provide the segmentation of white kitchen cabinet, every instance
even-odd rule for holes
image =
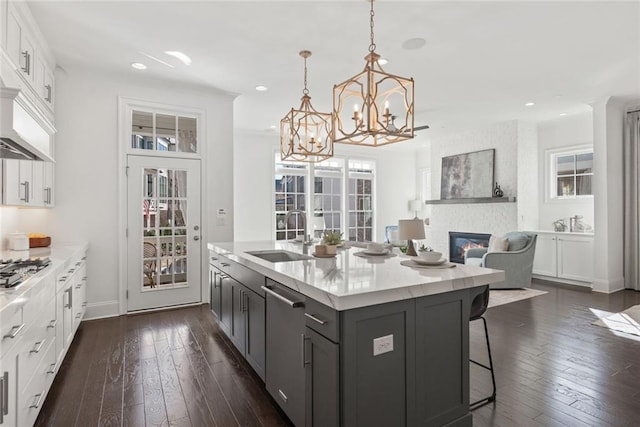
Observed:
[[[56,65],[44,38],[39,31],[26,2],[0,0],[1,20],[2,35],[3,61],[7,65],[2,67],[3,78],[6,86],[21,89],[29,99],[35,103],[42,111],[47,112],[48,117],[53,123],[55,80],[53,71]]]
[[[35,78],[36,45],[34,41],[34,37],[28,29],[24,19],[20,15],[19,10],[10,2],[8,7],[7,16],[7,53],[15,68],[22,76],[26,81],[33,85]]]
[[[533,274],[547,280],[557,281],[586,286],[590,286],[593,279],[593,236],[575,233],[536,232],[538,235],[533,267]]]
[[[2,204],[6,205],[25,206],[36,206],[53,207],[54,190],[53,183],[54,177],[53,164],[48,162],[6,159],[3,162],[2,174],[3,173],[3,190]]]
[[[12,427],[17,425],[18,397],[18,383],[17,379],[18,369],[18,356],[21,346],[15,346],[3,356],[0,359],[0,396],[0,426],[8,426]]]

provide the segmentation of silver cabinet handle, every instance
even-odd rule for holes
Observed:
[[[83,263],[80,261],[76,263],[75,266],[77,267],[81,265]]]
[[[49,368],[46,373],[49,374],[54,374],[55,372],[56,363],[52,363],[49,367]]]
[[[35,400],[33,404],[28,407],[30,408],[39,408],[42,400],[44,396],[44,392],[42,392],[40,393],[35,395],[34,398]]]
[[[328,322],[318,318],[311,314],[305,312],[304,315],[308,318],[320,324],[320,325],[324,325]]]
[[[82,283],[77,284],[76,287],[75,285],[76,289],[80,289],[82,287]]]
[[[36,353],[36,354],[40,352],[46,340],[45,341],[44,339],[39,342],[36,343],[36,346],[28,353]]]
[[[25,202],[25,203],[29,203],[29,181],[24,181],[26,182],[20,183],[20,185],[25,187],[25,194],[24,198],[19,199]]]
[[[52,97],[52,86],[48,84],[44,86],[47,91],[47,94],[45,98],[45,99],[47,102],[51,102],[52,100],[51,95]]]
[[[303,332],[301,335],[301,364],[303,369],[305,369],[307,365],[311,365],[311,362],[306,360],[306,341],[310,339],[308,336],[307,338]]]
[[[13,326],[11,330],[8,334],[4,335],[3,339],[5,338],[9,338],[14,339],[21,331],[25,326],[24,322],[23,324]]]
[[[22,68],[21,66],[22,71],[26,73],[26,74],[30,74],[30,62],[31,56],[28,50],[24,50],[26,51],[22,52],[22,55],[25,59],[25,64]]]
[[[80,259],[83,261],[86,260],[86,256],[84,256]]]
[[[82,305],[83,308],[87,306],[88,303],[87,302],[83,302]]]
[[[55,328],[57,324],[57,320],[54,319],[53,321],[52,319],[47,327],[47,329],[51,328]]]
[[[278,389],[278,393],[281,398],[282,398],[285,403],[286,403],[288,399],[285,393],[280,389]]]
[[[68,303],[65,307],[71,309],[73,305],[72,296],[72,289],[71,287],[64,291],[68,293]]]
[[[229,267],[230,265],[230,264],[223,262],[221,262],[221,266],[225,267]]]
[[[193,237],[194,242],[195,241],[196,241],[200,240],[200,236],[196,235]]]
[[[261,290],[262,289],[269,294],[283,302],[293,308],[304,307],[304,302],[300,301],[295,301],[297,302],[292,301],[281,295],[275,292],[271,289],[265,286],[261,286]]]
[[[75,319],[79,319],[81,317],[81,313],[78,313],[75,317]]]

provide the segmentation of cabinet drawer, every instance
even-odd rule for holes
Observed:
[[[260,288],[265,284],[264,280],[265,280],[264,276],[242,265],[223,256],[215,254],[216,255],[210,255],[210,264],[231,277],[238,282],[239,282],[260,295],[264,296],[264,291]]]
[[[18,416],[21,425],[28,426],[34,425],[39,412],[45,400],[47,392],[53,380],[54,374],[50,361],[55,355],[55,346],[50,346],[46,354],[51,357],[43,358],[42,363],[35,367],[35,371],[32,379],[26,386],[24,391],[20,394]],[[55,364],[53,367],[55,369]]]
[[[21,384],[21,390],[33,376],[38,366],[44,359],[47,352],[50,348],[51,344],[55,342],[56,333],[55,320],[55,304],[50,304],[42,314],[29,328],[21,342],[21,347],[19,368],[19,372],[18,376]]]
[[[35,293],[30,297],[28,302],[24,307],[23,320],[29,327],[47,308],[54,301],[56,288],[54,284],[54,279],[52,275],[49,275],[41,280],[37,287],[37,293]],[[55,320],[55,315],[50,318]]]
[[[26,326],[23,322],[23,310],[24,302],[14,302],[3,309],[0,313],[0,357],[1,357],[12,348],[24,333],[24,330]]]
[[[307,326],[327,338],[335,342],[339,342],[339,312],[314,300],[307,298],[305,305],[305,316],[306,326]]]

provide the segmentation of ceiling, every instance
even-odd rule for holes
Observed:
[[[612,95],[634,102],[640,99],[640,2],[586,1],[545,2],[425,1],[379,0],[375,2],[375,40],[378,54],[389,60],[384,71],[415,79],[416,126],[429,124],[431,129],[420,132],[421,140],[516,118],[533,121],[560,119],[560,113],[573,114],[588,110],[588,103]],[[330,112],[332,103],[332,87],[362,70],[369,43],[369,3],[362,0],[319,1],[105,1],[66,2],[53,0],[28,3],[61,68],[77,62],[124,73],[141,73],[158,78],[178,80],[220,89],[238,95],[234,104],[234,128],[239,131],[278,132],[272,129],[290,108],[299,106],[303,85],[303,62],[297,52],[306,49],[314,53],[308,61],[310,94],[316,110]],[[190,67],[163,53],[168,50],[179,50],[193,58]],[[425,38],[426,44],[420,49],[403,49],[404,41],[415,38]],[[149,68],[140,72],[129,67],[132,62],[144,62]],[[171,68],[147,58],[143,52],[175,66]],[[267,92],[256,92],[255,85],[267,85]],[[525,107],[526,102],[535,102],[535,106]]]

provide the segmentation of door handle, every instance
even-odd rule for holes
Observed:
[[[28,407],[30,408],[35,408],[35,409],[39,408],[42,400],[44,396],[44,392],[42,392],[40,393],[35,395],[34,398],[37,399],[33,404]]]
[[[22,323],[24,324],[18,325],[16,325],[12,327],[11,331],[7,334],[3,336],[3,340],[5,338],[9,338],[14,339],[20,332],[25,326],[26,324]]]
[[[40,342],[36,343],[36,346],[28,353],[36,353],[36,354],[40,352],[46,340],[41,340]]]
[[[45,84],[45,89],[47,90],[47,94],[45,98],[45,99],[47,102],[51,102],[51,99],[52,89],[51,85],[47,84],[46,86]]]

